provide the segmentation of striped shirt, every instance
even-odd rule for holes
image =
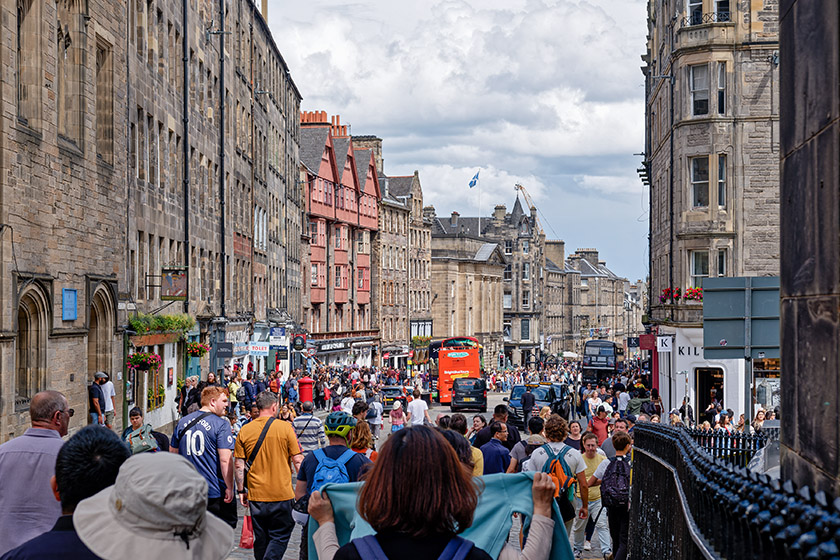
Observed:
[[[292,424],[302,451],[306,454],[311,451],[320,447],[326,446],[327,442],[323,426],[323,422],[317,417],[311,414],[304,413],[294,419]]]

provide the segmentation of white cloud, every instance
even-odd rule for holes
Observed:
[[[482,168],[482,213],[488,216],[497,202],[512,207],[515,182],[524,183],[545,215],[567,215],[569,200],[591,206],[577,209],[579,215],[590,215],[587,225],[572,226],[577,220],[565,220],[559,228],[583,227],[584,231],[557,232],[563,237],[583,239],[583,245],[594,245],[584,237],[592,230],[622,232],[605,238],[602,253],[616,272],[630,276],[644,275],[638,251],[645,245],[646,224],[637,221],[641,185],[635,172],[644,140],[643,79],[638,67],[645,44],[645,0],[451,0],[403,2],[359,0],[351,5],[334,0],[316,0],[308,3],[274,0],[269,7],[270,25],[304,99],[302,108],[339,114],[355,134],[376,134],[384,139],[385,173],[404,174],[419,170],[426,200],[442,214],[457,209],[466,215],[477,212],[477,194],[466,187],[476,169]]]

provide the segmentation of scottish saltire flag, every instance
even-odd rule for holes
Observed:
[[[479,177],[480,169],[474,176],[470,182],[469,183],[469,187],[471,188],[475,187],[478,181]]]

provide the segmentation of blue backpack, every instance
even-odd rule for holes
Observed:
[[[353,450],[348,448],[338,459],[333,459],[327,456],[322,449],[317,449],[313,451],[318,463],[313,477],[311,489],[312,492],[319,490],[326,484],[348,483],[350,480],[346,465],[356,454]]]
[[[374,535],[367,536],[351,540],[362,560],[389,560]],[[470,541],[458,536],[454,536],[449,542],[446,547],[438,558],[438,560],[464,560],[475,545]]]

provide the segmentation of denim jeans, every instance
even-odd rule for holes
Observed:
[[[612,552],[607,512],[606,510],[601,512],[602,507],[600,499],[589,502],[588,507],[589,513],[588,517],[594,520],[597,516],[596,528],[600,544],[601,554],[606,555]],[[586,527],[588,519],[582,519],[576,516],[573,523],[570,537],[575,551],[582,551],[584,543]],[[580,498],[575,498],[575,509],[577,513],[582,505]]]

